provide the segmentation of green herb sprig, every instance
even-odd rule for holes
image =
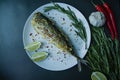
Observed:
[[[120,74],[120,48],[118,39],[112,40],[112,39],[107,37],[105,33],[103,28],[95,28],[93,27],[91,28],[92,32],[91,30],[92,34],[92,41],[94,42],[92,42],[87,54],[85,59],[88,61],[89,65],[93,71],[99,71],[105,74],[108,78],[108,80],[120,80],[120,76],[119,78]]]
[[[55,10],[57,10],[65,14],[73,21],[72,24],[78,31],[75,31],[77,34],[78,35],[83,39],[81,40],[84,40],[86,44],[87,38],[86,31],[84,26],[83,25],[82,21],[78,19],[77,18],[75,14],[70,8],[71,7],[66,7],[69,9],[66,9],[62,8],[59,4],[53,3],[53,6],[49,6],[45,7],[44,11],[47,12],[54,9]],[[87,47],[87,46],[86,45],[86,47]]]

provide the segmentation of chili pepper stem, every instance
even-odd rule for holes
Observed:
[[[99,0],[104,4],[105,3],[104,0]]]
[[[113,41],[115,37],[114,32],[115,34],[114,30],[114,26],[113,28],[112,23],[108,14],[103,8],[103,7],[99,5],[94,3],[93,0],[91,0],[91,2],[95,7],[97,11],[102,12],[105,16],[107,20],[107,25],[109,30],[111,34],[112,39]],[[105,4],[105,3],[104,2],[104,4]]]
[[[92,1],[94,0],[91,0],[92,5],[95,6],[97,5]]]
[[[114,30],[115,38],[119,39],[118,38],[118,34],[117,27],[115,22],[115,18],[113,13],[109,6],[106,2],[103,1],[105,0],[100,0],[103,4],[103,6],[107,13],[110,19],[111,25],[112,23],[113,32]]]

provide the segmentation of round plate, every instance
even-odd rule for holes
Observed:
[[[49,55],[45,60],[38,62],[34,62],[34,63],[43,68],[49,70],[56,71],[65,70],[70,68],[77,64],[77,61],[75,57],[70,54],[62,52],[62,51],[52,44],[51,44],[47,41],[40,36],[42,35],[38,35],[32,27],[31,23],[31,19],[32,19],[34,13],[39,12],[43,13],[45,15],[55,23],[58,28],[59,28],[69,37],[72,44],[76,52],[79,56],[79,57],[83,58],[86,54],[90,44],[91,37],[90,33],[90,29],[88,23],[85,18],[80,11],[79,11],[75,8],[67,4],[63,3],[56,3],[58,4],[64,8],[67,9],[68,5],[72,11],[76,14],[77,18],[81,20],[82,21],[87,33],[87,50],[85,47],[85,42],[78,36],[77,35],[75,32],[75,27],[71,25],[71,21],[72,22],[67,16],[67,15],[60,12],[56,10],[52,10],[48,12],[44,12],[44,8],[47,6],[50,6],[54,4],[50,3],[48,4],[46,4],[40,7],[33,12],[29,17],[26,22],[25,27],[24,25],[23,36],[23,40],[24,46],[25,46],[30,43],[34,41],[34,40],[42,42],[42,45],[40,49],[36,51],[32,52],[26,51],[29,57],[36,52],[39,52],[44,51],[49,53]]]

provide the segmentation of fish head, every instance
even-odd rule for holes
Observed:
[[[40,12],[36,12],[33,16],[32,20],[31,21],[31,22],[33,26],[38,25],[43,27],[48,26],[48,21],[46,17],[41,13]]]

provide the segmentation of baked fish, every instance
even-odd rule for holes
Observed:
[[[42,37],[48,41],[56,46],[56,47],[65,52],[71,52],[72,51],[72,47],[68,44],[68,39],[59,31],[61,30],[58,30],[55,26],[53,22],[52,22],[46,17],[42,14],[42,13],[38,12],[33,15],[31,23],[34,29],[38,34],[42,35]]]
[[[73,56],[77,58],[78,66],[78,70],[81,71],[81,62],[84,63],[85,61],[79,57],[78,57],[73,50],[73,48],[70,43],[67,37],[58,29],[57,28],[54,24],[54,23],[49,20],[49,19],[39,12],[38,12],[34,14],[32,19],[31,23],[34,29],[38,34],[42,35],[42,37],[48,41],[53,44],[58,48],[64,52],[68,52],[72,54]]]

